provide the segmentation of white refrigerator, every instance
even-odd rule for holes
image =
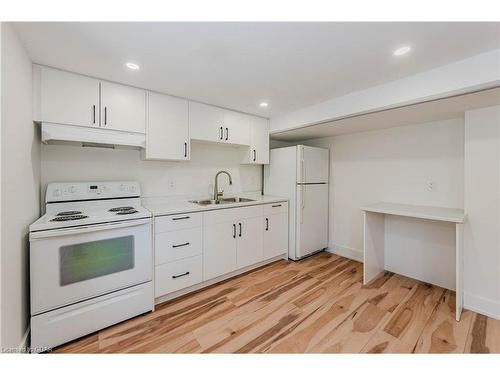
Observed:
[[[289,250],[288,255],[290,259],[297,260],[328,247],[329,169],[329,149],[300,145],[274,149],[270,150],[270,164],[264,167],[264,194],[280,196],[289,198]]]

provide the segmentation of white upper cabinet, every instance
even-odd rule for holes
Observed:
[[[131,132],[144,133],[146,124],[146,91],[144,90],[104,81],[101,84],[101,127],[111,129]]]
[[[250,119],[250,146],[248,150],[245,150],[242,163],[245,164],[269,164],[269,121],[266,119],[252,116]]]
[[[224,143],[238,145],[250,145],[250,116],[240,113],[204,104],[194,102],[190,102],[190,130],[191,138],[195,140]]]
[[[224,142],[225,135],[224,122],[224,110],[220,108],[196,102],[189,102],[189,117],[191,138],[202,141],[217,142]]]
[[[144,134],[146,123],[146,91],[128,86],[117,84],[41,66],[34,66],[34,121],[60,124],[102,128]]]
[[[224,140],[228,143],[239,145],[250,145],[250,116],[241,113],[225,110],[224,113]]]
[[[157,93],[148,92],[148,118],[146,136],[146,147],[143,158],[147,160],[189,160],[190,156],[189,121],[189,112],[188,101],[183,99]]]
[[[95,79],[54,69],[35,66],[34,70],[35,84],[35,90],[38,90],[38,96],[35,96],[35,109],[38,109],[38,113],[35,113],[35,121],[39,121],[63,124],[86,126],[99,126],[99,81]]]

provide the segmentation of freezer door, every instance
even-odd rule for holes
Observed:
[[[328,244],[328,184],[316,184],[308,185],[305,184],[301,185],[297,185],[297,199],[296,203],[297,211],[295,256],[291,259],[298,259],[317,251],[326,248]]]
[[[297,183],[328,183],[329,171],[329,151],[328,149],[299,145],[297,148]]]

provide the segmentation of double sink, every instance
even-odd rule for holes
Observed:
[[[193,200],[188,202],[193,203],[203,206],[214,205],[226,204],[237,203],[250,202],[255,200],[251,199],[239,197],[232,197],[230,198],[223,198],[216,200],[212,199],[200,200]]]

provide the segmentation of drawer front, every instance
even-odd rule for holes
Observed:
[[[153,302],[152,298],[153,290],[152,282],[139,285],[98,297],[31,317],[31,348],[50,348],[81,337],[153,309]]]
[[[286,212],[288,208],[288,202],[278,202],[276,203],[268,204],[264,206],[264,215],[269,215],[276,214],[284,212]]]
[[[177,230],[197,227],[202,225],[202,213],[187,213],[185,214],[180,214],[174,215],[162,216],[155,218],[155,233],[158,233]]]
[[[158,265],[202,254],[202,230],[201,226],[196,228],[184,229],[182,230],[159,233],[155,235],[155,264]]]
[[[193,285],[202,282],[203,277],[202,276],[202,254],[194,257],[188,258],[165,264],[155,267],[155,297],[159,297],[164,295]]]

